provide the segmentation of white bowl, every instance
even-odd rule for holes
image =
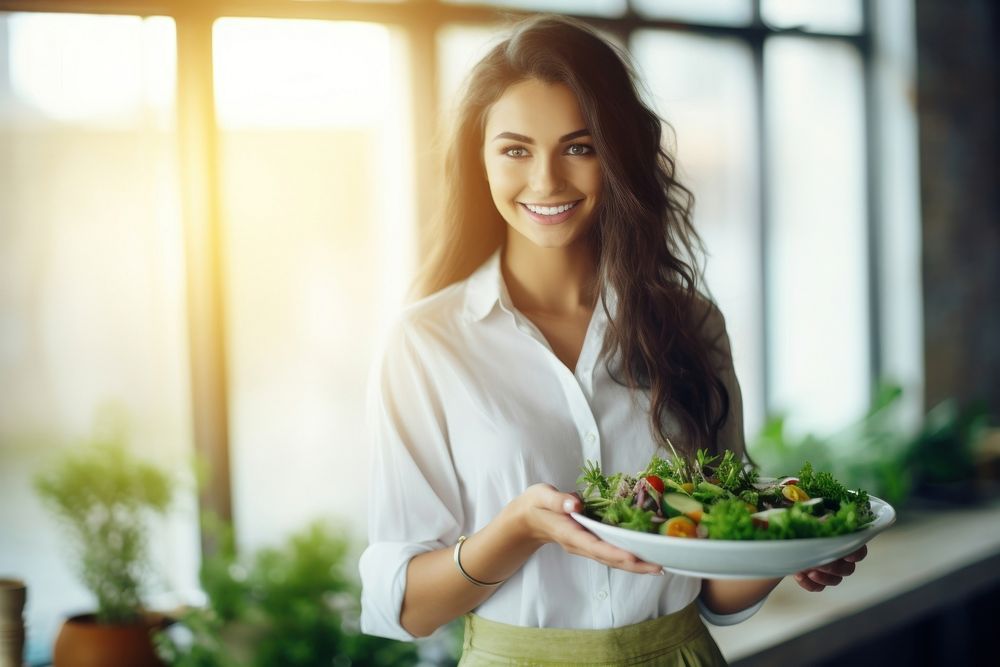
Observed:
[[[672,572],[690,576],[719,579],[744,579],[780,577],[831,562],[855,551],[895,522],[896,511],[883,500],[870,496],[874,520],[863,528],[853,533],[833,537],[755,541],[727,540],[671,537],[653,533],[645,533],[604,524],[577,513],[572,513],[572,517],[604,541],[630,552],[645,561],[657,564]]]

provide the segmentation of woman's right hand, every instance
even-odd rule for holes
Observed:
[[[540,546],[549,542],[556,542],[568,553],[587,557],[608,566],[640,574],[663,574],[661,566],[641,560],[633,554],[605,542],[587,530],[570,516],[571,512],[582,512],[583,504],[578,495],[560,492],[551,484],[539,483],[529,487],[508,506],[520,528],[523,536]]]

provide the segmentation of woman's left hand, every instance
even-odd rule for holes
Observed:
[[[864,559],[868,553],[866,545],[843,558],[821,566],[796,573],[794,577],[799,586],[810,592],[821,592],[828,586],[837,586],[843,578],[851,575],[855,571],[856,563]]]

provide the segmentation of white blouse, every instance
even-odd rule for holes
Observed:
[[[610,377],[600,352],[608,319],[600,304],[595,308],[574,373],[558,359],[537,327],[513,307],[503,281],[498,251],[470,277],[408,307],[390,334],[371,378],[368,419],[373,435],[371,467],[368,547],[361,556],[362,600],[361,628],[364,633],[404,640],[415,639],[399,622],[409,559],[418,554],[454,545],[461,534],[471,535],[491,521],[504,506],[534,483],[547,482],[564,492],[574,492],[585,461],[596,460],[606,473],[644,470],[656,448],[648,418],[649,397],[641,391],[634,396]],[[638,623],[683,609],[699,596],[700,579],[667,573],[663,576],[632,574],[565,551],[552,542],[539,549],[474,612],[489,620],[526,627],[604,629]],[[727,447],[742,455],[744,449],[741,396],[724,337],[723,377],[730,395],[730,416],[722,433]],[[702,615],[715,624],[737,623],[755,613],[760,604],[738,614],[718,617],[702,607]],[[727,336],[719,314],[709,324],[710,336]]]

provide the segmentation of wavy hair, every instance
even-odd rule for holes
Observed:
[[[514,83],[530,79],[567,86],[576,96],[600,162],[604,185],[592,234],[598,253],[598,282],[603,294],[612,289],[618,305],[611,314],[603,352],[613,378],[625,387],[649,391],[651,432],[662,447],[672,434],[689,453],[697,446],[719,452],[718,434],[729,413],[729,396],[714,360],[718,341],[706,340],[705,323],[714,308],[701,290],[704,247],[692,223],[693,193],[677,181],[675,160],[662,146],[663,121],[640,99],[629,57],[580,22],[559,16],[541,16],[522,21],[473,68],[465,85],[445,163],[446,197],[432,248],[417,283],[417,295],[427,295],[467,277],[504,242],[506,224],[493,204],[482,158],[485,118],[493,103]],[[680,432],[667,434],[670,413],[677,419]]]

